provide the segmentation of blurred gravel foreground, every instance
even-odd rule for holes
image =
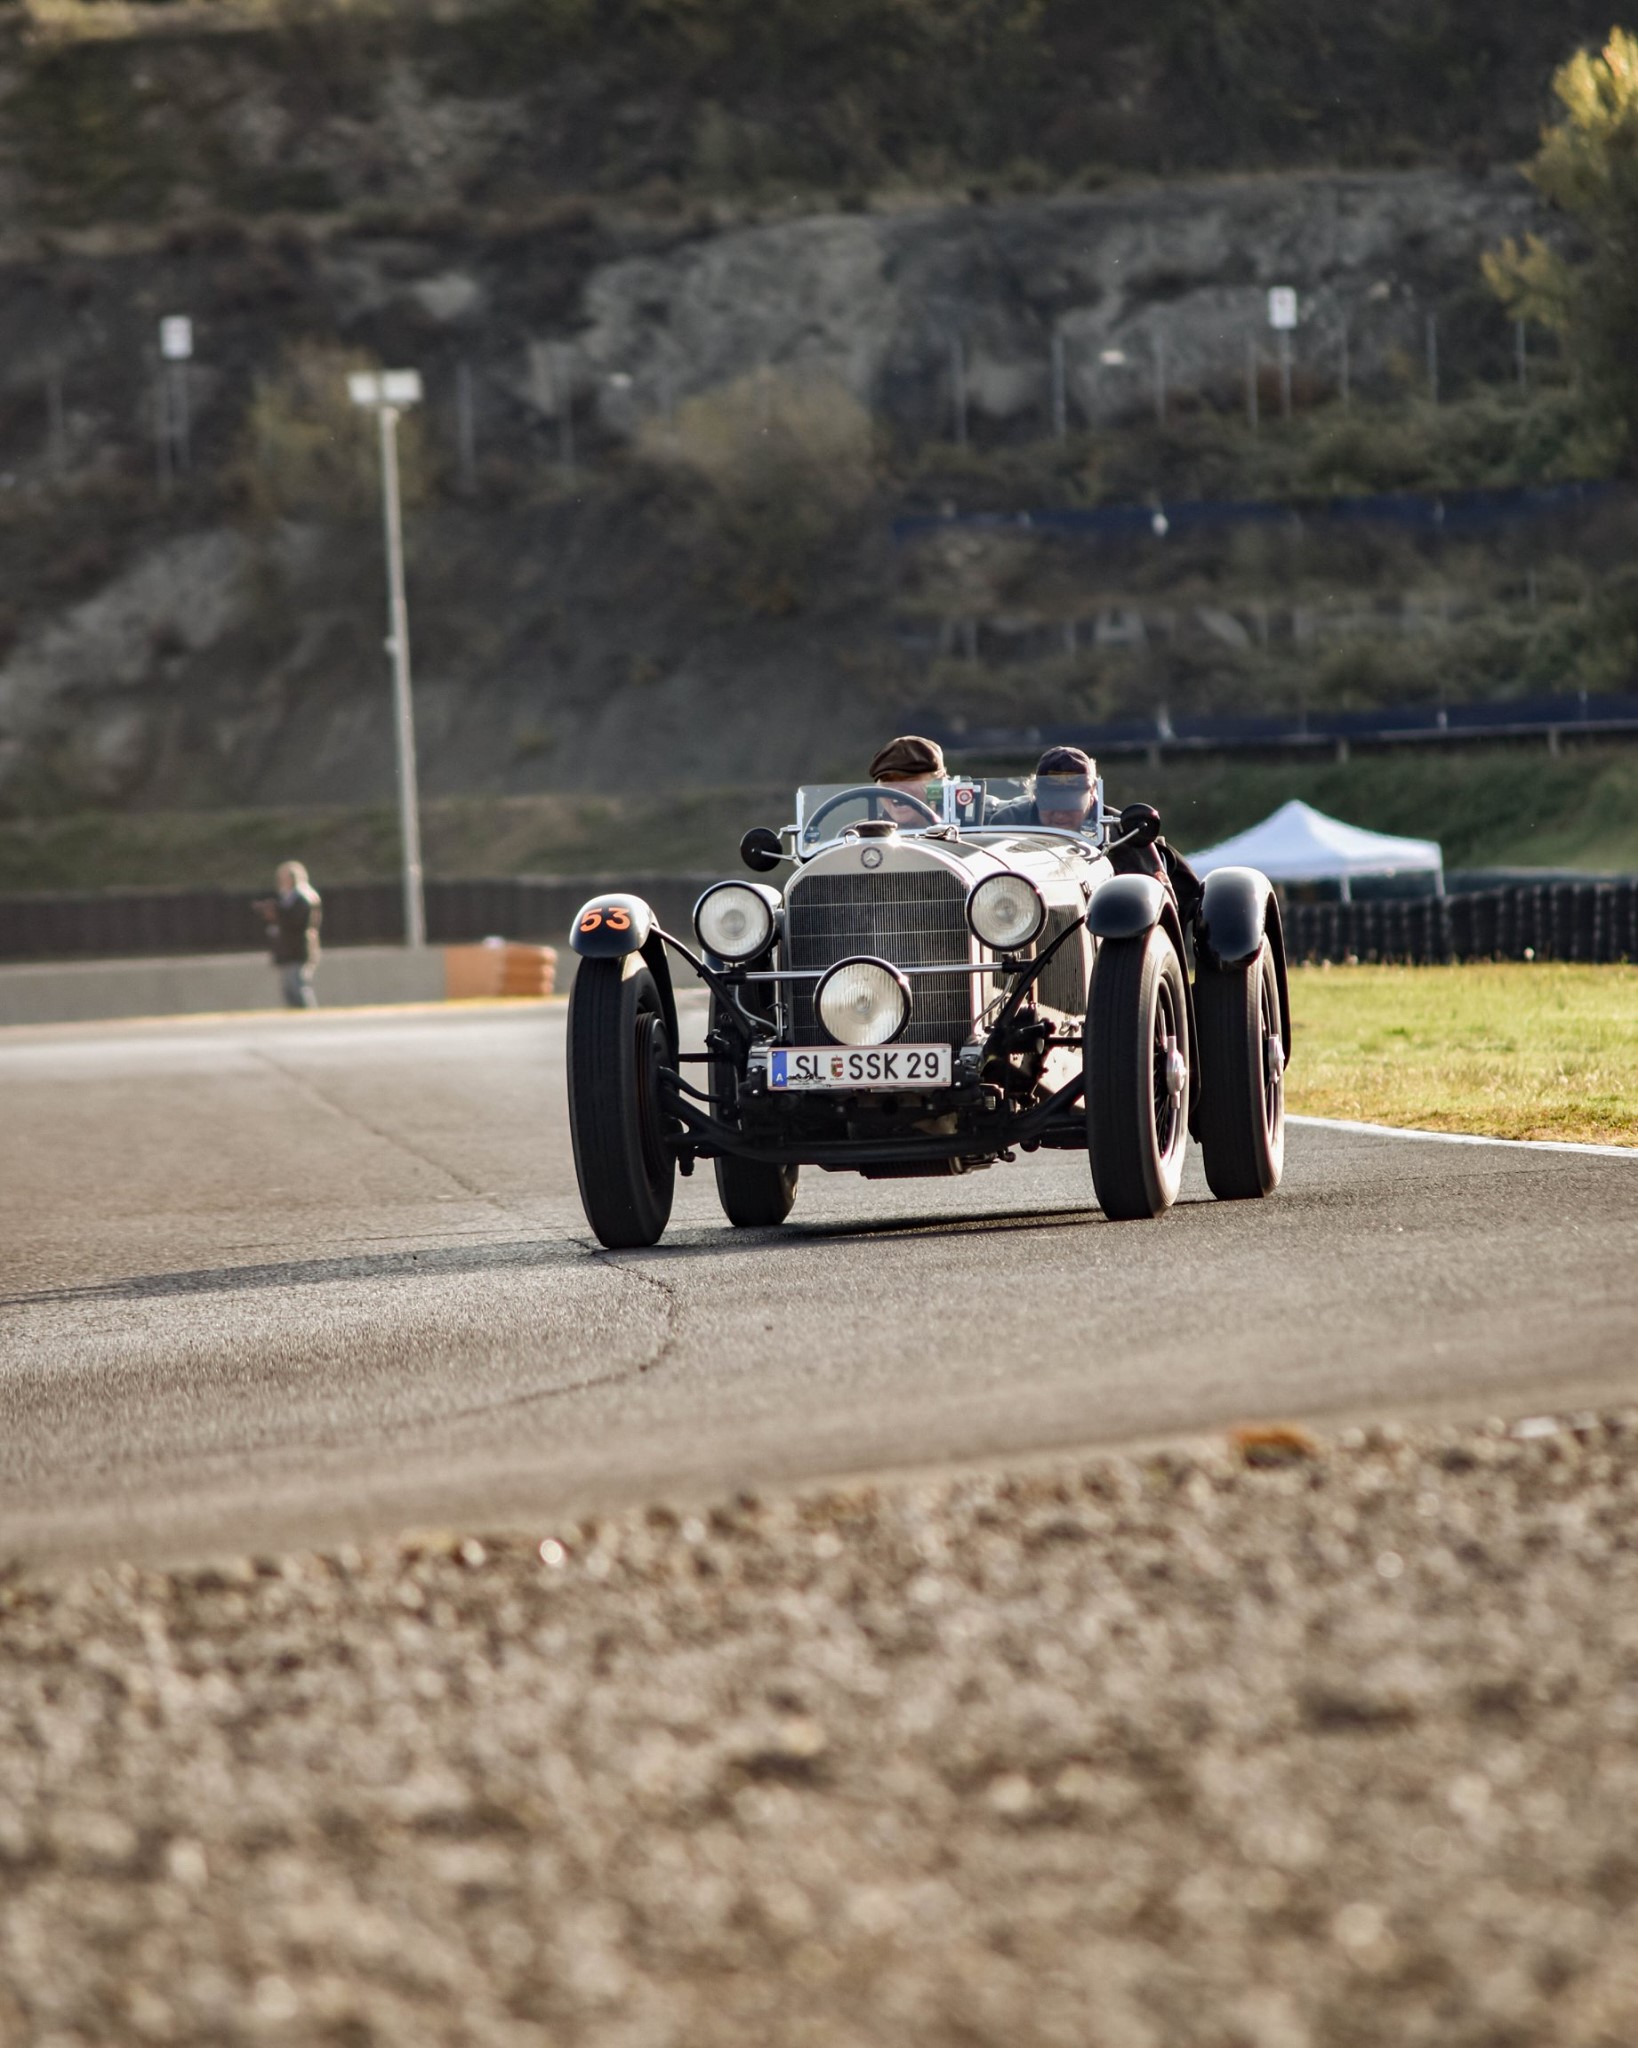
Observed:
[[[1074,2048],[1281,2048],[1354,2043],[1633,2048],[1638,2017],[1638,1413],[1317,1444],[1277,1430],[1203,1448],[725,1506],[700,1516],[657,1510],[495,1541],[443,1538],[379,1550],[166,1574],[124,1568],[49,1585],[13,1575],[0,1595],[0,2042],[596,2045],[603,2048],[712,2044],[1074,2044]]]

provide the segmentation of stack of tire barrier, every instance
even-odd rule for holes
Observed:
[[[1452,961],[1540,959],[1600,963],[1638,960],[1638,877],[1613,881],[1528,884],[1463,895],[1341,903],[1287,904],[1283,914],[1290,958],[1309,961],[1434,964]]]
[[[550,946],[522,944],[493,938],[479,944],[451,945],[444,949],[446,994],[452,999],[491,998],[541,998],[553,994],[558,953]]]
[[[263,944],[263,927],[250,908],[254,890],[135,890],[0,896],[0,961],[179,956],[256,950]],[[428,940],[437,946],[476,943],[494,934],[535,944],[563,944],[578,907],[601,888],[616,887],[645,896],[665,927],[687,937],[693,902],[714,874],[611,877],[516,877],[427,881],[424,890]],[[323,898],[323,940],[335,947],[403,943],[403,895],[396,882],[328,885],[318,876]]]

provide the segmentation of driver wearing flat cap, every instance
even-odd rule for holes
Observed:
[[[889,794],[880,801],[883,814],[900,826],[922,826],[928,822],[925,808],[929,783],[943,780],[947,772],[939,743],[918,736],[908,735],[892,739],[875,754],[868,769],[871,780],[888,791],[903,790],[908,798],[918,801],[902,801]]]
[[[1053,745],[1042,753],[1035,773],[1033,794],[1001,805],[988,822],[997,825],[1022,825],[1077,832],[1085,830],[1095,802],[1096,765],[1080,748]]]

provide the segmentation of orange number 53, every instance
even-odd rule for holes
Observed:
[[[606,909],[596,907],[589,909],[581,918],[578,929],[583,933],[595,931],[605,924],[611,931],[624,932],[632,928],[631,914],[617,906]]]

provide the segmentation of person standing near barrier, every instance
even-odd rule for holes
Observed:
[[[318,956],[322,903],[301,862],[286,861],[276,869],[276,897],[258,900],[252,908],[265,919],[271,956],[278,969],[285,1006],[309,1010],[317,1007],[314,979]]]

